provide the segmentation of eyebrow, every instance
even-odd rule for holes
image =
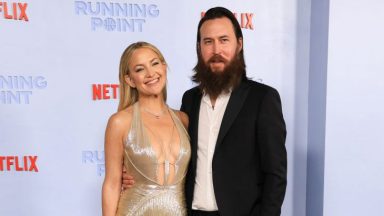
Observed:
[[[211,40],[215,38],[212,37],[206,37],[202,38],[203,41],[207,40]],[[230,36],[228,35],[224,35],[217,37],[220,39],[227,38]]]
[[[160,58],[156,57],[154,58],[150,61],[151,63],[156,60],[160,60],[158,59]]]
[[[157,57],[156,57],[152,59],[151,58],[150,63],[153,63],[153,61],[158,60],[160,59]],[[135,68],[139,66],[145,67],[144,66],[144,64],[138,64],[134,65],[134,69]]]

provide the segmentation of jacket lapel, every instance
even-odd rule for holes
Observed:
[[[232,92],[225,111],[220,128],[220,129],[217,140],[215,150],[219,147],[222,142],[224,137],[228,131],[243,106],[245,100],[247,96],[249,88],[246,81],[244,81],[236,88]]]

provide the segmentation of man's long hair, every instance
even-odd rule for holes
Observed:
[[[196,48],[198,61],[196,65],[193,69],[195,72],[192,77],[192,81],[199,84],[200,88],[212,97],[215,98],[223,91],[228,91],[236,86],[240,83],[242,79],[246,79],[246,66],[245,64],[243,48],[237,54],[228,64],[222,73],[213,73],[209,67],[204,61],[201,54],[200,46],[200,42],[201,38],[200,31],[201,27],[206,21],[224,17],[229,19],[231,21],[235,34],[237,41],[242,40],[243,36],[240,26],[236,18],[231,11],[225,8],[221,7],[216,7],[208,10],[200,21],[198,25],[197,34],[197,39]],[[220,56],[213,56],[209,61],[213,60],[216,58],[220,58]],[[244,48],[244,40],[243,42],[243,46]]]

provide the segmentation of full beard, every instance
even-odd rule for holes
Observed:
[[[214,56],[205,63],[200,54],[198,57],[198,62],[194,69],[195,73],[192,77],[192,81],[199,84],[199,88],[207,94],[213,99],[217,99],[218,96],[222,93],[228,93],[238,85],[245,76],[245,66],[238,56],[234,57],[225,67],[223,71],[215,72],[212,71],[209,65],[212,61],[226,61],[222,57],[218,55]]]

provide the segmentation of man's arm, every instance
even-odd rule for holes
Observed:
[[[122,189],[124,190],[130,188],[134,185],[135,182],[133,176],[130,175],[126,173],[126,171],[124,167],[123,166],[122,175]]]
[[[262,216],[277,216],[281,214],[281,208],[285,195],[287,180],[287,155],[285,146],[286,132],[285,122],[284,122],[281,105],[280,97],[277,91],[271,88],[266,94],[263,99],[260,109],[258,124],[258,141],[260,148],[261,164],[261,168],[264,175],[264,182],[262,198],[261,213]]]
[[[187,114],[187,115],[189,114],[187,108],[186,104],[187,96],[186,94],[188,93],[186,91],[183,95],[182,99],[182,103],[180,108],[180,112],[181,111]]]

